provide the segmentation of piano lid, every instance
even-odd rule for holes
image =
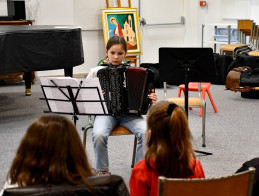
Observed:
[[[14,32],[21,33],[30,33],[47,32],[51,32],[68,31],[73,31],[81,29],[81,27],[77,26],[73,26],[55,25],[1,25],[0,28],[0,32],[3,33],[16,33]]]
[[[37,71],[59,69],[70,68],[82,64],[84,61],[83,49],[81,33],[81,28],[76,26],[64,26],[36,25],[4,25],[0,27],[0,75],[18,72],[22,72]]]

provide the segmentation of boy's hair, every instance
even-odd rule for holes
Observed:
[[[192,147],[191,140],[191,135],[189,130],[187,118],[185,113],[182,108],[176,105],[168,111],[169,105],[173,103],[162,101],[150,107],[147,116],[147,127],[151,132],[150,137],[148,143],[148,150],[145,156],[145,161],[149,169],[153,170],[156,169],[159,174],[166,177],[179,178],[185,178],[193,175],[193,168],[196,166],[191,163],[195,163],[195,156],[194,151]]]
[[[124,38],[125,37],[119,36],[114,36],[110,38],[107,43],[106,48],[107,52],[113,45],[121,44],[122,45],[124,50],[125,50],[126,53],[127,51],[127,44]]]

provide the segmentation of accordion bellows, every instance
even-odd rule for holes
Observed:
[[[155,73],[150,69],[136,67],[122,66],[109,66],[105,68],[98,71],[97,76],[98,77],[103,91],[105,92],[104,97],[107,103],[107,107],[110,114],[128,114],[130,113],[139,115],[146,114],[148,109],[150,105],[150,100],[148,96],[154,88]]]

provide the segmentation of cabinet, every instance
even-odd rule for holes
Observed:
[[[238,25],[232,24],[202,24],[202,35],[201,46],[204,47],[206,43],[206,45],[213,45],[214,51],[215,53],[220,51],[217,51],[217,49],[219,50],[222,44],[223,45],[234,43],[238,42],[237,41],[237,31],[236,26]]]

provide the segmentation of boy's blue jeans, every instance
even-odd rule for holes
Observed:
[[[108,140],[110,133],[117,124],[123,126],[131,131],[137,138],[137,142],[136,159],[135,161],[136,163],[144,158],[143,151],[143,142],[142,136],[146,131],[146,123],[145,119],[141,116],[139,116],[132,114],[127,115],[104,116],[96,116],[94,123],[92,137],[94,148],[96,163],[96,170],[99,171],[104,171],[109,167],[108,152],[107,148]]]

